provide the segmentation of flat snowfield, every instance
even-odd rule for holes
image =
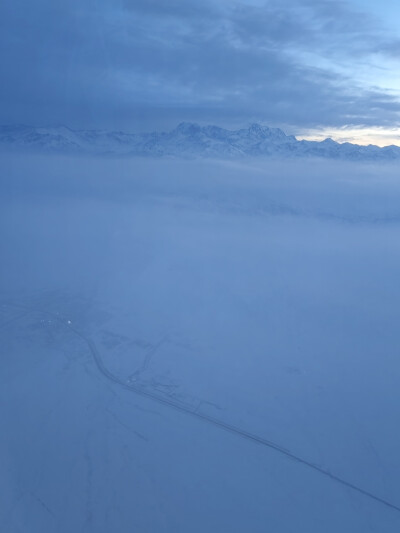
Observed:
[[[240,162],[76,158],[49,156],[3,156],[0,161],[0,530],[5,533],[391,533],[400,532],[400,171],[396,167],[314,161],[283,162],[267,160]]]

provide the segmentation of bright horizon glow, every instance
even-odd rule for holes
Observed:
[[[394,128],[359,126],[350,125],[337,128],[321,128],[311,129],[305,132],[301,133],[295,135],[298,140],[321,141],[330,138],[337,142],[342,143],[348,142],[354,144],[363,145],[367,145],[371,144],[382,147],[393,145],[400,146],[400,127]]]

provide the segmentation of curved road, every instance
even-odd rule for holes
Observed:
[[[5,305],[27,310],[29,312],[36,312],[50,317],[54,320],[65,326],[85,342],[91,353],[94,362],[99,372],[108,380],[124,389],[147,398],[190,416],[246,439],[271,449],[313,470],[337,483],[353,490],[366,497],[395,511],[400,512],[400,506],[392,503],[351,483],[323,468],[303,458],[275,443],[264,438],[218,419],[208,415],[200,413],[184,405],[144,389],[134,384],[127,383],[107,369],[94,342],[82,332],[77,329],[67,320],[54,313],[45,310],[32,308],[23,305],[6,302]],[[25,314],[14,318],[22,318]]]

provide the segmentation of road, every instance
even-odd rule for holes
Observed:
[[[180,412],[233,434],[239,437],[268,448],[302,465],[306,468],[311,469],[330,480],[358,493],[378,504],[383,505],[395,511],[400,513],[400,506],[382,498],[360,487],[305,459],[276,443],[221,420],[200,412],[182,404],[142,388],[136,384],[126,382],[114,374],[105,366],[100,353],[94,341],[77,328],[67,319],[59,315],[43,309],[33,308],[16,303],[4,302],[3,305],[26,310],[23,314],[16,316],[15,321],[30,313],[39,313],[52,319],[70,330],[86,344],[92,356],[93,362],[102,376],[108,381],[124,389]],[[2,325],[8,326],[8,322]]]

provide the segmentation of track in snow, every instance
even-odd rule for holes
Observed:
[[[92,340],[83,333],[77,329],[67,320],[54,313],[45,310],[32,308],[23,305],[6,302],[6,305],[19,308],[26,309],[27,313],[14,318],[21,318],[30,312],[36,312],[49,316],[53,319],[66,327],[85,342],[91,353],[94,362],[98,370],[107,380],[112,382],[124,389],[149,399],[224,430],[243,438],[269,448],[322,475],[366,497],[395,511],[400,512],[400,506],[394,504],[353,484],[323,468],[303,458],[275,443],[245,430],[208,415],[199,412],[188,407],[161,396],[130,383],[127,383],[107,369],[95,344]]]

